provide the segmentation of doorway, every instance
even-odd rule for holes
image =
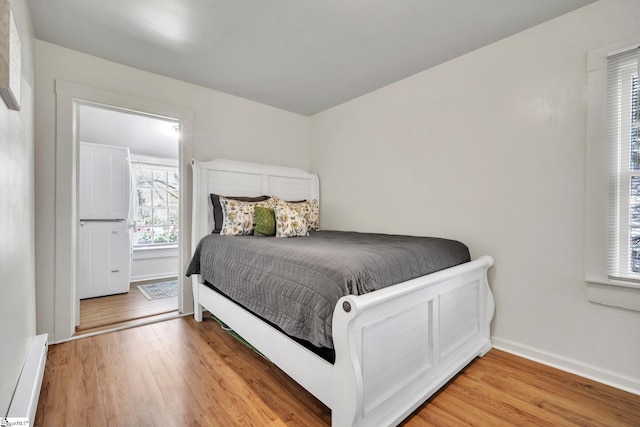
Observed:
[[[79,168],[79,271],[79,322],[74,336],[178,316],[178,248],[180,232],[179,225],[179,121],[101,105],[78,103],[77,130],[80,145]],[[116,171],[112,166],[98,167],[107,158],[119,160]],[[116,172],[127,177],[120,180],[113,176]],[[115,239],[121,229],[123,238]],[[118,167],[122,163],[126,165],[121,171]],[[108,196],[110,203],[104,202]]]
[[[57,343],[73,339],[76,328],[80,321],[78,298],[79,265],[78,206],[77,194],[78,182],[78,160],[80,143],[77,126],[79,122],[78,112],[81,104],[102,106],[118,110],[144,114],[153,117],[168,118],[179,123],[180,136],[179,153],[179,163],[181,196],[179,204],[179,214],[180,240],[178,244],[178,309],[182,316],[193,312],[193,300],[191,286],[185,286],[184,272],[192,251],[191,238],[191,194],[192,180],[189,172],[191,160],[193,156],[193,111],[152,100],[57,80],[55,84],[56,100],[56,172],[55,188],[56,208],[55,212],[54,291],[54,319],[53,332],[50,336],[50,342]]]

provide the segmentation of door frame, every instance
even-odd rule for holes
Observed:
[[[179,286],[178,307],[180,313],[188,314],[193,312],[193,296],[191,286],[186,286],[183,273],[190,258],[191,238],[191,221],[192,175],[189,170],[193,153],[193,112],[183,108],[115,92],[62,81],[55,80],[56,104],[56,148],[55,219],[54,330],[53,343],[71,339],[79,320],[77,290],[79,271],[78,253],[79,237],[77,232],[79,223],[77,194],[79,149],[78,130],[78,105],[83,104],[103,106],[109,108],[171,119],[180,123],[179,161],[180,180],[179,223],[180,229],[178,279]]]

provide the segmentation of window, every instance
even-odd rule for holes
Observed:
[[[639,134],[640,118],[639,114],[638,49],[632,49],[607,57],[607,148],[611,161],[613,182],[611,186],[611,196],[609,226],[609,278],[621,280],[640,280],[640,141]]]
[[[157,163],[132,161],[132,165],[135,185],[134,194],[135,218],[136,223],[134,245],[138,247],[165,245],[173,245],[178,243],[179,230],[178,226],[179,198],[179,179],[178,168],[175,166]]]
[[[638,130],[639,98],[638,63],[640,36],[589,52],[587,63],[587,106],[585,240],[585,253],[584,262],[587,299],[591,302],[633,310],[640,311],[640,145]]]

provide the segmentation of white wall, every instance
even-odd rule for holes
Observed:
[[[178,251],[177,247],[157,247],[153,248],[134,249],[132,257],[131,272],[130,282],[135,282],[174,277],[178,275]]]
[[[321,217],[323,228],[401,233],[450,237],[468,243],[473,257],[489,253],[497,262],[489,274],[497,305],[492,334],[495,345],[640,392],[640,313],[595,304],[587,301],[583,259],[584,247],[586,88],[586,52],[640,34],[640,3],[636,0],[602,0],[591,5],[311,117],[310,169],[319,174],[322,194]],[[402,209],[394,220],[394,204]]]
[[[34,67],[33,62],[34,36],[26,0],[11,0],[12,8],[22,47],[21,111],[9,110],[4,102],[0,99],[0,184],[4,190],[0,202],[1,221],[0,226],[0,309],[2,317],[0,326],[0,419],[6,414],[30,344],[36,331],[34,253],[34,102],[33,81]]]
[[[37,102],[36,111],[36,231],[37,237],[36,254],[37,266],[36,273],[38,304],[37,317],[38,333],[54,333],[54,260],[55,189],[56,117],[54,83],[56,79],[142,98],[190,110],[194,112],[193,135],[193,152],[196,160],[209,160],[217,157],[279,164],[303,168],[308,168],[309,118],[205,88],[128,67],[37,40],[35,45],[36,73],[35,77]]]

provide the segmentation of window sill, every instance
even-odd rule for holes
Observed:
[[[586,278],[587,286],[587,298],[592,302],[636,311],[640,311],[640,284],[628,282],[606,279],[590,278]]]
[[[139,246],[133,246],[133,251],[150,251],[154,250],[171,249],[177,249],[178,245],[176,244],[174,245],[159,245]]]

